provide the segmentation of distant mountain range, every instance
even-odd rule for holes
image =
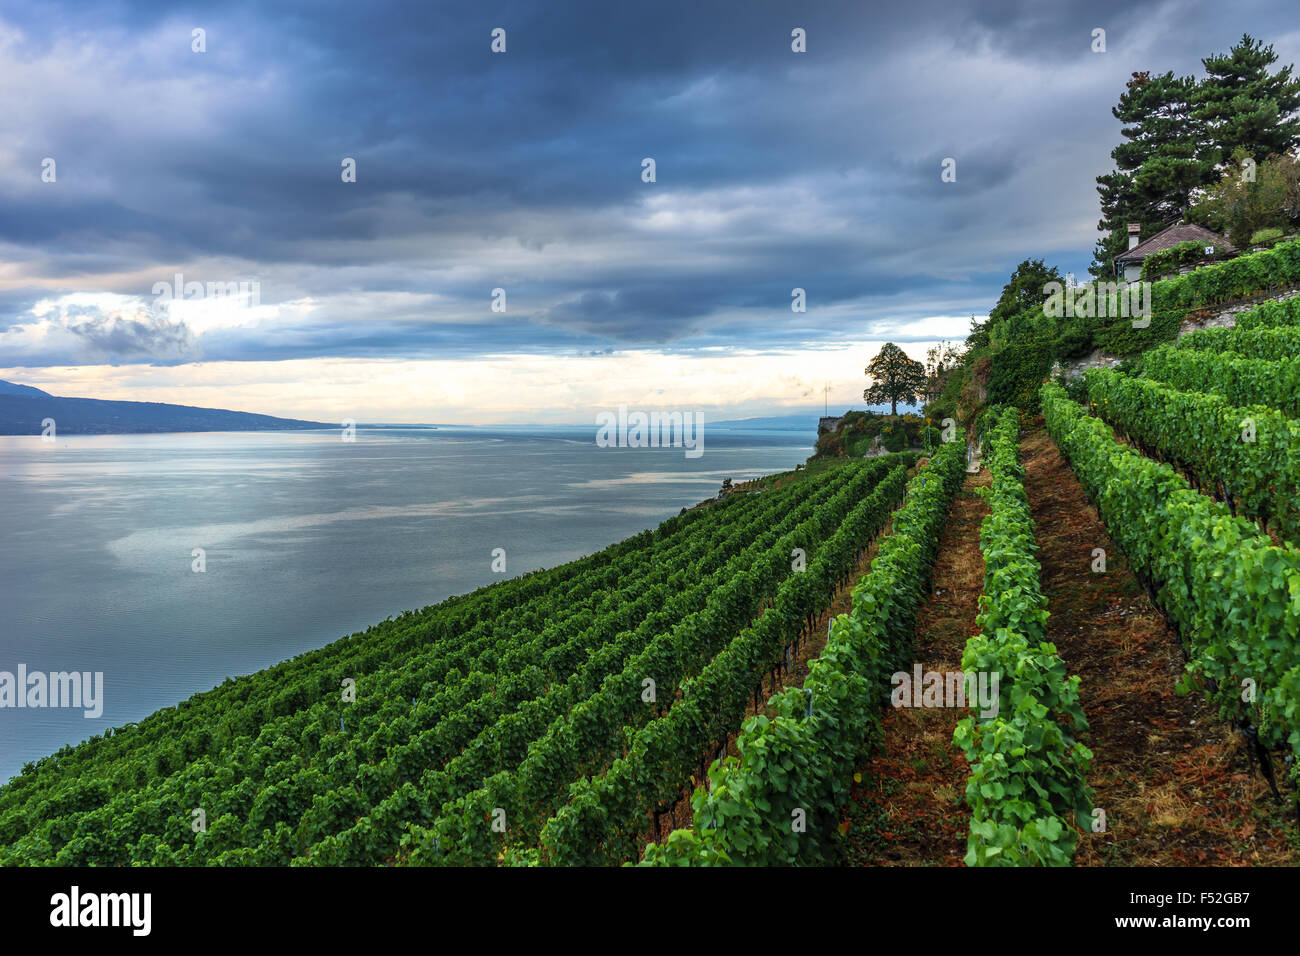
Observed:
[[[0,381],[0,435],[41,435],[44,419],[54,419],[56,435],[278,430],[294,430],[338,427],[327,423],[281,418],[261,414],[161,403],[56,397],[34,387]]]
[[[815,429],[819,420],[823,415],[823,410],[819,409],[807,413],[768,417],[762,417],[739,420],[707,421],[705,426],[755,430],[788,430]],[[863,410],[880,414],[889,414],[890,405],[872,405],[858,410]],[[900,413],[917,411],[916,407],[900,405]],[[833,415],[841,416],[847,412],[838,409]]]
[[[161,403],[57,397],[35,387],[0,380],[0,435],[40,435],[44,418],[55,419],[57,434],[108,434],[219,431],[291,430],[338,428],[337,424],[282,418],[252,413]],[[705,427],[746,430],[815,431],[822,408],[801,413],[738,420],[706,421]],[[535,429],[589,427],[573,425],[520,425],[472,426],[474,427]],[[391,424],[363,424],[357,427],[402,429],[419,428],[436,429],[437,425]],[[888,413],[889,406],[866,406],[869,411]]]

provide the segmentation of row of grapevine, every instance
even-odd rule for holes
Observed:
[[[1173,347],[1180,350],[1188,350],[1218,352],[1230,352],[1259,360],[1288,360],[1300,358],[1300,328],[1282,327],[1249,329],[1239,328],[1211,328],[1195,331],[1179,338]]]
[[[724,742],[743,717],[751,688],[807,630],[807,618],[824,612],[840,583],[851,572],[868,542],[877,534],[904,493],[907,468],[899,466],[853,509],[804,573],[784,581],[771,608],[716,656],[695,679],[682,684],[682,697],[665,717],[649,723],[634,736],[626,756],[614,762],[607,773],[597,778],[583,778],[570,788],[569,801],[542,829],[539,861],[554,865],[590,865],[635,861],[644,842],[648,809],[671,807],[689,786],[698,755]]]
[[[1181,391],[1201,392],[1215,394],[1236,406],[1265,405],[1291,417],[1300,417],[1300,359],[1271,360],[1250,358],[1236,352],[1213,352],[1205,350],[1173,349],[1166,346],[1149,351],[1142,356],[1142,377],[1165,384]]]
[[[1092,754],[1075,737],[1088,726],[1078,699],[1078,677],[1071,675],[1047,638],[1047,600],[1041,588],[1035,531],[1018,455],[1020,418],[1018,408],[1001,410],[986,444],[984,460],[991,472],[990,511],[980,529],[986,576],[977,621],[979,632],[968,640],[961,665],[972,687],[975,675],[999,675],[997,714],[980,715],[978,702],[971,702],[973,714],[960,722],[953,737],[972,767],[965,798],[972,812],[966,862],[970,866],[1009,865],[1070,865],[1077,841],[1073,821],[1086,828],[1091,823],[1091,794],[1085,779]]]
[[[775,542],[812,515],[819,507],[868,487],[887,465],[882,461],[858,469],[848,481],[830,480],[795,504],[783,494],[771,495],[749,521],[736,530],[746,545],[736,553],[723,549],[728,560],[714,567],[719,555],[713,555],[675,590],[650,594],[651,606],[641,608],[625,630],[594,646],[589,656],[569,673],[548,682],[542,692],[504,712],[495,723],[481,729],[458,720],[450,722],[459,736],[459,752],[448,761],[416,760],[413,765],[420,773],[395,779],[399,785],[385,798],[375,803],[347,830],[329,835],[310,848],[303,862],[320,863],[370,862],[396,852],[403,825],[428,826],[435,812],[525,760],[531,746],[567,715],[613,690],[605,685],[619,680],[633,667],[647,668],[662,662],[665,635],[721,599],[723,585],[771,551]],[[413,739],[393,755],[424,751],[420,740]],[[374,770],[379,777],[393,777],[382,762]]]
[[[1093,368],[1084,373],[1088,396],[1098,413],[1148,453],[1154,454],[1187,470],[1204,487],[1234,503],[1236,507],[1293,542],[1300,540],[1300,449],[1300,423],[1266,406],[1235,406],[1220,396],[1180,391],[1152,382],[1123,375],[1113,370]]]
[[[707,606],[660,633],[620,671],[607,678],[596,691],[560,716],[529,746],[523,760],[477,783],[477,788],[442,805],[430,827],[412,826],[407,861],[415,864],[476,865],[496,863],[507,845],[534,845],[545,822],[562,806],[570,785],[583,776],[600,772],[624,752],[631,737],[641,725],[658,716],[658,700],[672,701],[684,680],[694,675],[753,618],[760,605],[773,595],[781,581],[792,574],[791,550],[817,545],[837,527],[870,485],[859,477],[793,528],[784,523],[775,530],[781,537],[727,570],[711,589]],[[645,681],[654,681],[656,706],[646,706]]]
[[[730,757],[710,767],[708,788],[696,789],[693,828],[673,831],[666,842],[646,848],[643,865],[787,864],[822,862],[831,855],[853,767],[879,732],[880,712],[889,697],[890,675],[911,662],[916,612],[925,598],[942,527],[964,476],[965,457],[962,443],[948,443],[912,478],[904,504],[894,514],[891,532],[882,538],[870,570],[854,589],[852,611],[834,619],[824,653],[813,662],[804,688],[785,690],[767,703],[776,716],[759,715],[746,721],[737,742],[740,757]]]
[[[1237,315],[1235,320],[1237,328],[1249,330],[1264,328],[1289,327],[1300,327],[1300,296],[1282,300],[1273,300],[1264,302],[1252,309]]]
[[[1300,283],[1300,240],[1276,245],[1270,249],[1245,255],[1214,265],[1194,270],[1184,275],[1154,283],[1152,294],[1154,308],[1158,311],[1174,308],[1192,309],[1209,306],[1233,299],[1257,295]]]
[[[1234,718],[1256,727],[1260,742],[1267,747],[1285,746],[1300,758],[1300,550],[1278,545],[1221,504],[1193,490],[1179,474],[1116,441],[1107,426],[1070,399],[1060,387],[1050,383],[1041,390],[1046,425],[1136,572],[1155,589],[1158,600],[1177,626],[1188,651],[1188,671],[1202,679],[1219,704],[1223,718]],[[1292,774],[1300,778],[1299,758],[1291,763]]]
[[[451,758],[465,733],[499,722],[601,651],[619,630],[634,627],[702,579],[709,580],[789,514],[884,472],[880,461],[760,495],[739,496],[680,516],[586,560],[508,582],[381,625],[362,635],[201,695],[135,727],[46,761],[0,791],[0,862],[123,863],[284,863],[324,836],[352,826],[367,806],[398,789],[406,794],[428,765]],[[339,687],[345,676],[357,681],[356,702],[340,703]],[[200,807],[210,818],[206,832],[193,833],[190,813]],[[154,734],[159,723],[171,724],[184,746]]]

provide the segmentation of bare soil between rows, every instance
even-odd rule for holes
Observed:
[[[1300,847],[1289,788],[1283,783],[1281,805],[1251,760],[1240,732],[1222,721],[1200,692],[1180,696],[1174,689],[1186,667],[1178,635],[1137,580],[1039,418],[1030,423],[1022,438],[1022,457],[1050,615],[1048,635],[1072,673],[1080,676],[1080,699],[1090,727],[1080,737],[1094,754],[1088,781],[1094,792],[1094,805],[1105,812],[1105,831],[1080,833],[1076,865],[1219,866],[1297,865]],[[861,766],[843,821],[848,825],[846,863],[853,865],[963,865],[969,821],[964,795],[969,769],[951,734],[963,713],[945,709],[891,709],[885,716],[883,745]],[[977,538],[985,507],[972,489],[988,481],[987,472],[968,481],[954,504],[934,572],[930,599],[917,618],[916,657],[925,670],[956,671],[966,639],[973,631],[984,569]],[[1098,547],[1106,552],[1106,572],[1092,571]]]
[[[1243,739],[1234,727],[1219,721],[1215,710],[1198,691],[1180,697],[1174,689],[1185,669],[1185,656],[1178,635],[1136,579],[1069,466],[1039,420],[1033,421],[1021,440],[1027,491],[1036,525],[1043,585],[1049,600],[1049,635],[1072,674],[1080,675],[1080,699],[1090,727],[1081,739],[1094,752],[1089,782],[1094,790],[1094,805],[1106,812],[1105,832],[1081,834],[1077,865],[1295,865],[1299,845],[1289,799],[1279,806],[1262,775],[1253,767]],[[1106,572],[1092,571],[1096,548],[1106,550]]]
[[[858,770],[842,823],[846,828],[845,862],[850,865],[960,865],[964,859],[970,814],[963,799],[970,768],[963,754],[953,746],[953,732],[967,711],[954,708],[890,708],[884,714],[882,744]],[[949,673],[959,671],[966,642],[974,632],[985,567],[979,545],[979,528],[989,508],[975,489],[989,485],[988,471],[968,476],[955,499],[941,541],[932,576],[929,600],[919,609],[914,640],[915,661],[926,671]]]

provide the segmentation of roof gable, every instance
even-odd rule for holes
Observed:
[[[1237,252],[1235,247],[1224,237],[1200,225],[1184,223],[1179,223],[1166,228],[1135,247],[1119,254],[1116,258],[1117,263],[1141,262],[1150,255],[1186,241],[1196,241],[1215,246],[1217,252],[1221,250],[1227,253]]]

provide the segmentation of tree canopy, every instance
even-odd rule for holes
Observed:
[[[873,383],[863,391],[864,400],[872,404],[891,403],[891,414],[897,415],[897,405],[899,401],[909,404],[915,404],[919,393],[923,391],[926,383],[925,368],[923,364],[910,358],[903,350],[891,342],[887,342],[870,362],[864,371]]]
[[[1047,282],[1064,282],[1057,266],[1046,267],[1042,259],[1026,259],[1019,264],[1013,272],[989,315],[990,322],[995,325],[1015,315],[1042,304],[1046,298],[1042,288]]]
[[[1139,239],[1144,240],[1186,216],[1206,188],[1219,181],[1247,157],[1260,164],[1271,155],[1284,155],[1300,141],[1300,79],[1293,78],[1291,65],[1271,73],[1277,54],[1247,34],[1227,53],[1204,57],[1205,78],[1134,72],[1112,113],[1122,124],[1123,141],[1110,153],[1117,168],[1097,178],[1102,215],[1097,227],[1103,234],[1096,245],[1090,271],[1096,278],[1113,275],[1115,258],[1126,249],[1129,223],[1140,224]]]
[[[1111,113],[1124,124],[1120,132],[1125,140],[1111,151],[1117,170],[1097,178],[1103,215],[1097,227],[1106,234],[1096,244],[1092,273],[1097,276],[1110,274],[1114,258],[1127,247],[1128,223],[1140,224],[1139,238],[1144,240],[1180,217],[1190,205],[1193,191],[1213,179],[1213,164],[1201,154],[1201,126],[1193,115],[1192,101],[1197,88],[1193,77],[1177,77],[1171,72],[1154,76],[1147,72],[1135,72]]]
[[[1282,232],[1293,229],[1300,220],[1300,164],[1288,156],[1273,156],[1258,165],[1252,178],[1243,177],[1241,165],[1245,158],[1245,148],[1239,146],[1234,153],[1235,164],[1229,165],[1218,183],[1206,191],[1190,212],[1188,218],[1224,235],[1239,249],[1244,250],[1252,241],[1252,237],[1262,230],[1276,229]]]
[[[1300,78],[1292,77],[1292,65],[1270,74],[1269,69],[1278,59],[1272,45],[1264,46],[1247,33],[1227,54],[1214,55],[1201,60],[1208,76],[1196,89],[1193,99],[1196,119],[1204,128],[1209,140],[1208,158],[1218,165],[1227,162],[1238,148],[1259,163],[1272,154],[1284,154],[1300,140],[1300,118],[1294,115],[1300,108]]]

